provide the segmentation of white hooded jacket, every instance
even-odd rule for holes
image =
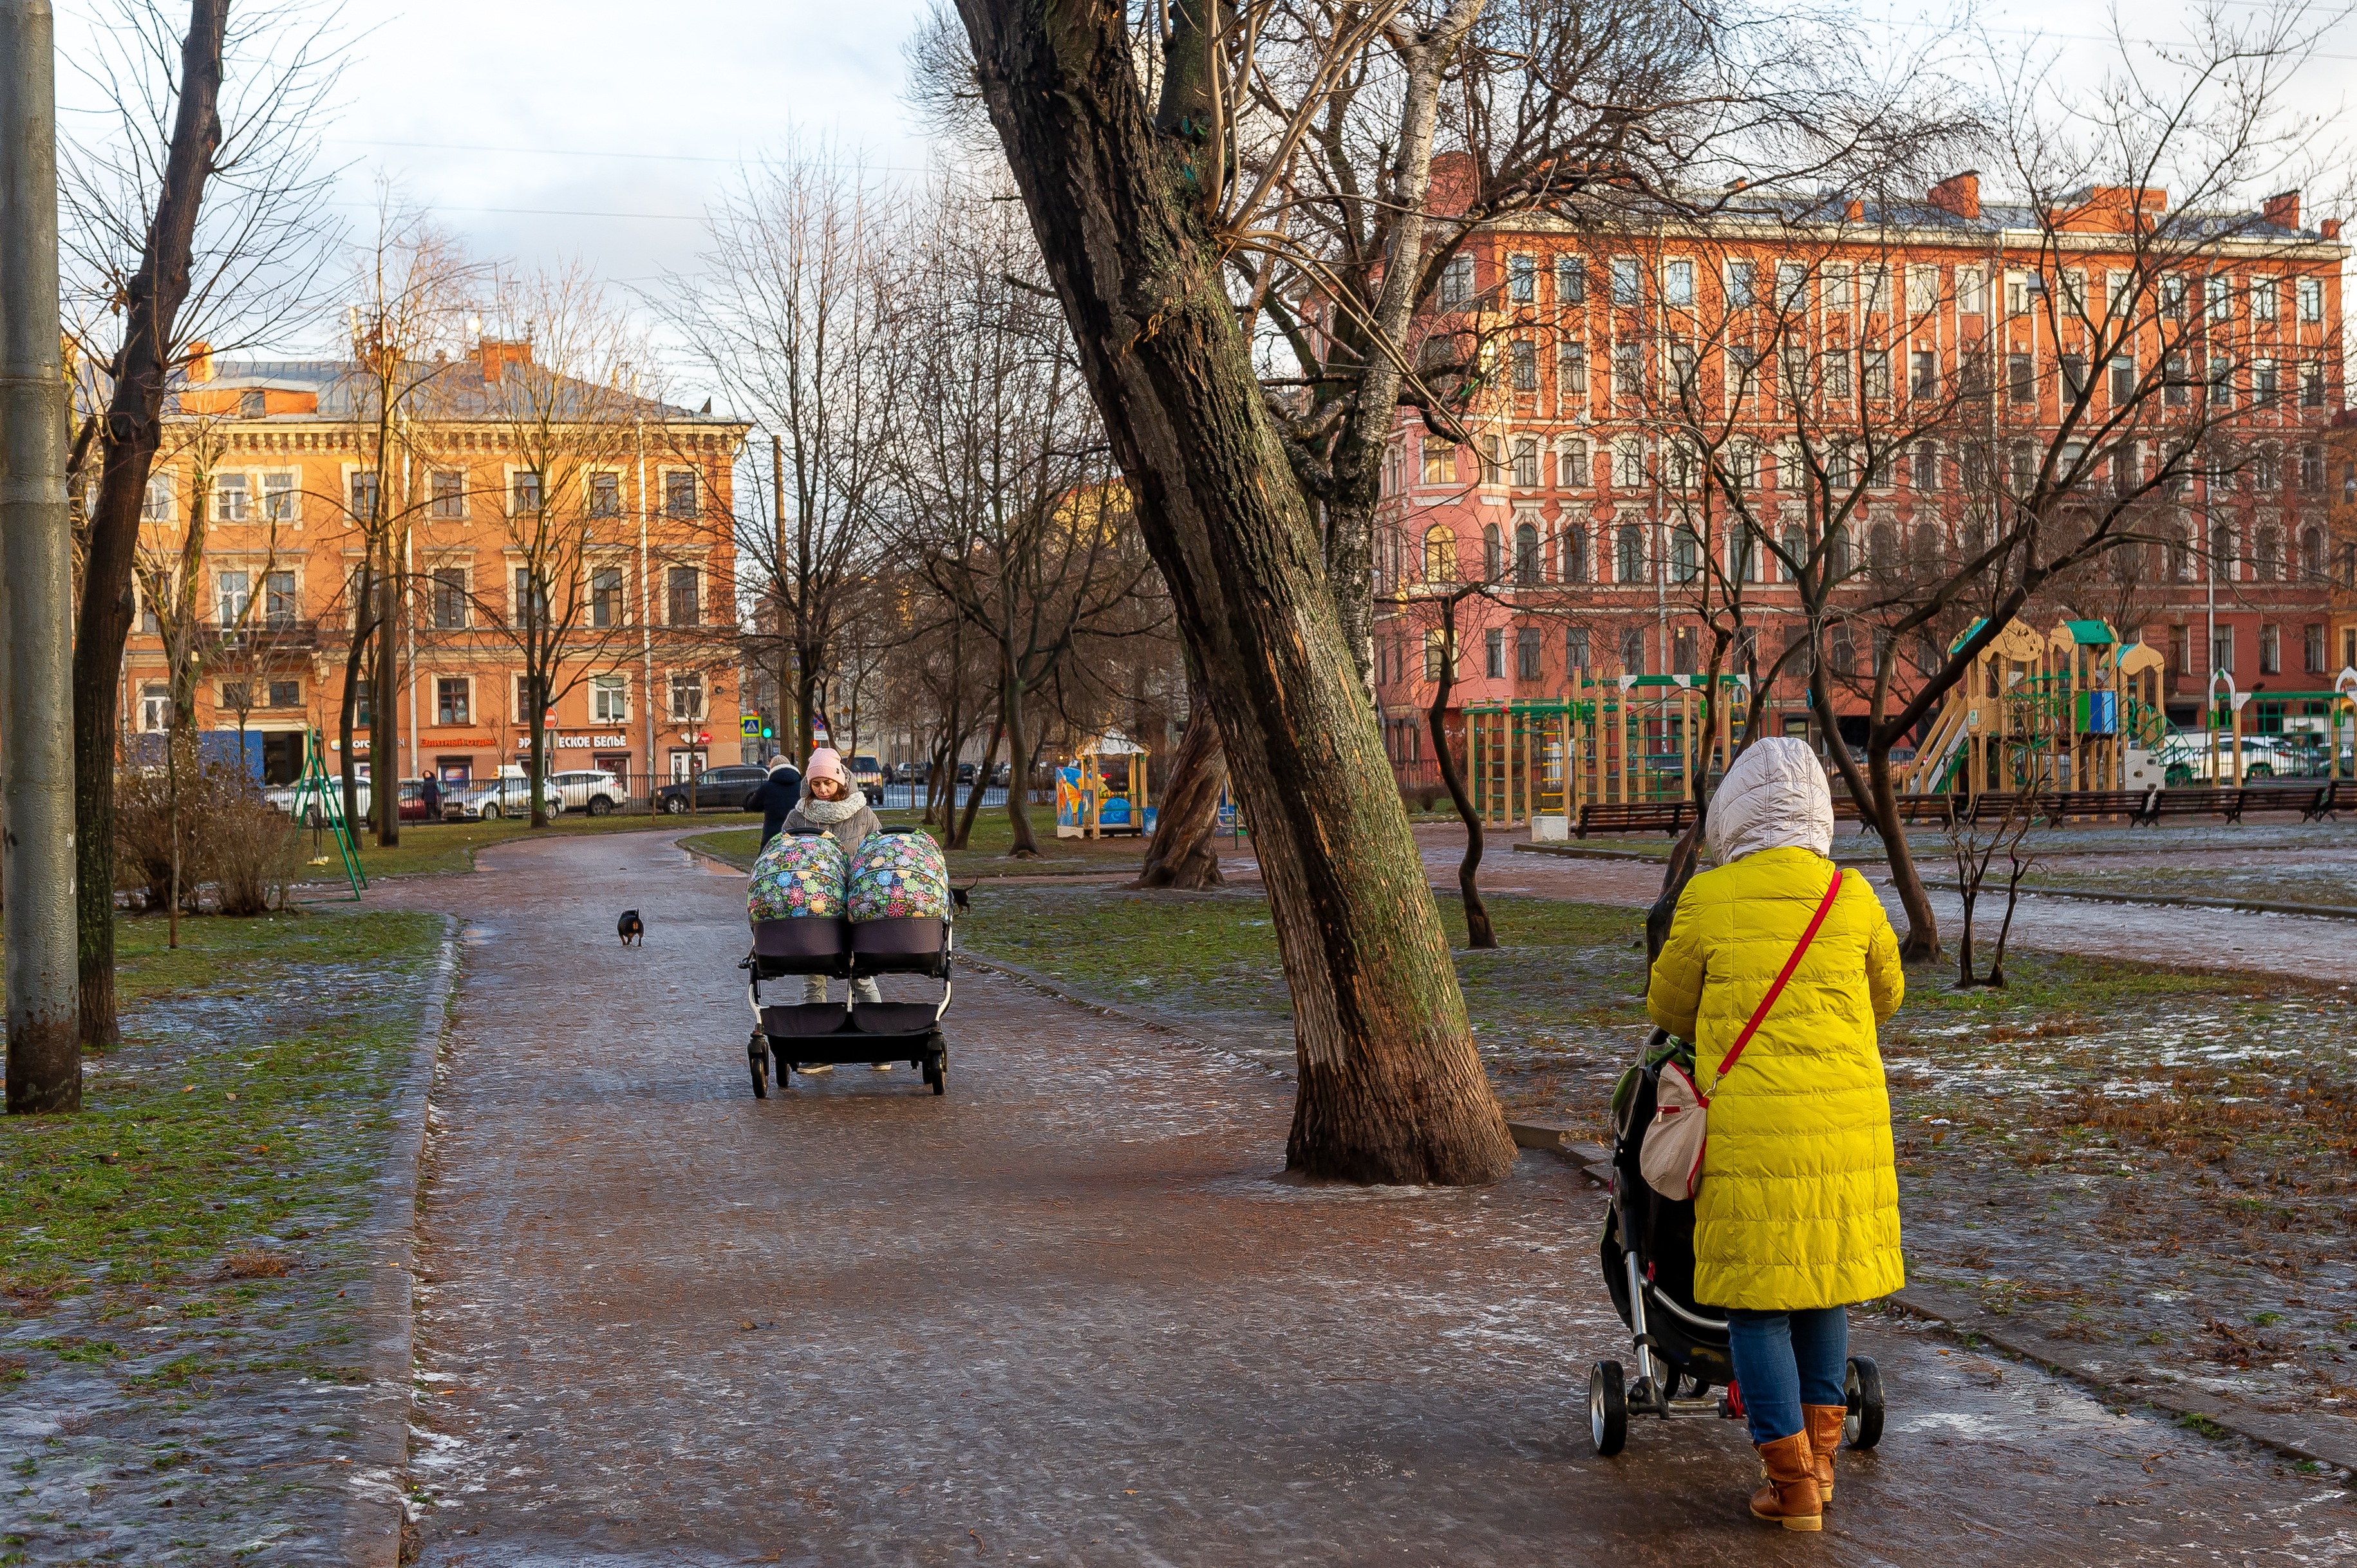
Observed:
[[[1709,802],[1706,838],[1713,857],[1722,865],[1762,850],[1799,846],[1829,856],[1834,822],[1830,789],[1822,762],[1806,742],[1789,736],[1768,736],[1754,743],[1737,758]]]

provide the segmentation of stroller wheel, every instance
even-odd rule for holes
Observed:
[[[1617,1361],[1607,1360],[1595,1363],[1591,1368],[1589,1388],[1591,1435],[1596,1453],[1600,1456],[1612,1456],[1624,1449],[1627,1432],[1626,1384],[1623,1370]]]
[[[1882,1434],[1884,1416],[1884,1396],[1878,1367],[1870,1358],[1855,1356],[1848,1359],[1846,1380],[1847,1412],[1842,1433],[1846,1445],[1856,1450],[1872,1449]]]
[[[752,1036],[748,1047],[748,1065],[754,1094],[757,1099],[767,1099],[770,1055],[765,1036],[759,1033]]]
[[[946,1095],[946,1049],[945,1041],[938,1030],[929,1036],[927,1042],[929,1058],[924,1076],[936,1096]]]

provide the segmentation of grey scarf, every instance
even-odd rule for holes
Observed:
[[[867,803],[862,791],[854,787],[843,800],[831,801],[812,797],[806,791],[800,804],[801,814],[809,822],[823,826],[831,826],[846,821],[866,808]]]

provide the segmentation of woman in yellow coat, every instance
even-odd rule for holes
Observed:
[[[1828,859],[1834,818],[1825,772],[1815,754],[1797,738],[1765,737],[1738,757],[1708,806],[1706,838],[1718,865],[1687,883],[1649,981],[1648,1011],[1656,1025],[1695,1045],[1697,1085],[1708,1099],[1707,1137],[1695,1198],[1695,1299],[1728,1312],[1733,1364],[1751,1431],[1771,1483],[1752,1497],[1752,1513],[1792,1529],[1818,1529],[1846,1412],[1846,1305],[1893,1292],[1905,1283],[1889,1101],[1876,1032],[1899,1008],[1905,990],[1896,940],[1882,906],[1860,875],[1839,873]],[[1733,1066],[1721,1076],[1722,1064],[1839,876],[1843,884],[1799,964]]]

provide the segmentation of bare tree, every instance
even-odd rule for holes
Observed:
[[[133,587],[143,501],[159,446],[167,386],[193,342],[247,343],[298,325],[316,306],[329,178],[313,169],[318,122],[340,70],[332,24],[263,12],[254,26],[231,27],[230,0],[192,0],[184,32],[149,0],[122,0],[91,54],[77,62],[113,109],[110,129],[65,148],[60,179],[68,331],[89,374],[76,389],[78,427],[69,466],[69,489],[89,498],[81,523],[82,575],[73,663],[77,886],[82,1040],[110,1046],[119,1037],[113,973],[113,793],[122,661],[133,616]],[[99,467],[94,494],[85,481],[92,461]]]
[[[783,725],[798,757],[812,749],[818,691],[836,664],[841,639],[872,582],[872,545],[888,510],[894,468],[887,435],[899,391],[890,381],[892,242],[887,194],[864,174],[836,172],[824,148],[806,159],[791,147],[779,160],[745,170],[736,189],[711,215],[711,244],[699,278],[672,280],[673,324],[695,362],[775,438],[782,474],[763,473],[755,492],[783,510],[759,504],[742,512],[737,542],[739,560],[776,610],[775,658],[792,678],[792,707]]]

